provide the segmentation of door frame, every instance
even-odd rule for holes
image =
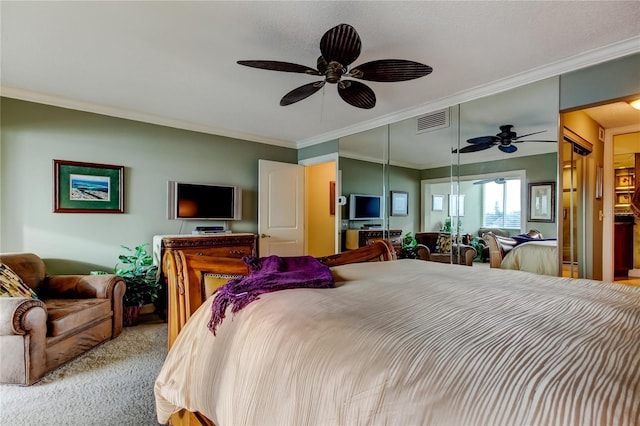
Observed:
[[[613,155],[614,151],[613,144],[613,139],[616,135],[635,132],[640,132],[640,124],[631,125],[615,128],[605,129],[604,159],[603,170],[603,258],[603,281],[609,282],[613,282],[614,278],[614,199],[614,177],[615,171],[613,165]]]
[[[336,198],[342,193],[341,187],[342,188],[339,170],[339,154],[337,153],[332,153],[304,159],[298,161],[298,164],[304,166],[308,166],[330,162],[334,162],[335,168]],[[341,210],[338,205],[336,200],[336,205],[334,223],[335,243],[334,252],[338,254],[341,250],[341,240],[340,236],[341,228]],[[305,234],[305,253],[306,251],[308,242]],[[305,190],[305,197],[311,196],[313,194],[309,194]]]

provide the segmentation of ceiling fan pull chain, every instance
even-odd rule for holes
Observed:
[[[325,96],[326,92],[325,91],[326,89],[323,85],[322,92],[322,96],[320,108],[321,108],[320,115],[320,122],[322,125],[323,121],[324,112],[325,100]]]

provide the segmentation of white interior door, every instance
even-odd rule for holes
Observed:
[[[299,256],[304,254],[304,167],[298,164],[284,163],[265,160],[259,160],[258,217],[258,228],[259,240],[258,249],[260,258],[271,255],[288,256]]]

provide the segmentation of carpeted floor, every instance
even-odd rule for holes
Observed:
[[[167,323],[152,321],[125,328],[122,334],[115,339],[104,343],[48,374],[39,382],[31,386],[0,385],[0,425],[15,426],[49,425],[53,426],[118,425],[129,425],[134,426],[157,425],[153,385],[167,353]]]

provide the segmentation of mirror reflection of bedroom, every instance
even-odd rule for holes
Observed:
[[[340,168],[343,174],[343,194],[368,192],[383,195],[400,190],[408,193],[409,215],[399,215],[386,211],[380,225],[389,232],[386,237],[399,242],[399,235],[448,232],[454,238],[477,243],[487,228],[512,238],[537,230],[545,239],[554,240],[555,259],[546,258],[547,274],[600,279],[635,284],[640,278],[640,227],[629,224],[631,216],[628,208],[621,210],[630,194],[624,185],[615,186],[614,157],[621,148],[626,154],[639,152],[640,111],[633,113],[628,101],[636,96],[637,82],[611,92],[609,87],[592,100],[582,96],[581,85],[603,85],[611,71],[589,81],[592,76],[570,75],[542,80],[417,116],[402,119],[387,125],[340,138],[339,143]],[[500,149],[495,145],[464,150],[474,140],[498,136],[506,124],[514,125],[510,129],[528,143],[512,143],[518,150]],[[550,187],[545,203],[553,199],[552,211],[540,217],[531,217],[532,187],[540,184]],[[477,255],[471,264],[475,267],[490,267],[487,247],[477,246]],[[362,223],[350,221],[344,215],[341,228],[361,228]],[[639,163],[634,160],[634,166],[620,165],[616,169],[632,170]],[[625,68],[624,60],[604,66]],[[386,209],[392,208],[388,199]]]

